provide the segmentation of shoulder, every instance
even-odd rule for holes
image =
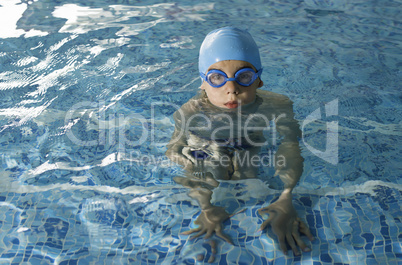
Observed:
[[[264,102],[275,105],[293,105],[293,103],[288,96],[281,94],[269,91],[258,89],[257,92],[257,96],[261,97]]]
[[[202,98],[198,93],[197,95],[191,98],[179,108],[175,112],[173,115],[175,119],[177,119],[181,117],[185,117],[190,116],[200,111],[200,107],[202,103]]]
[[[257,91],[257,95],[263,98],[277,99],[284,100],[291,100],[285,95],[269,91],[258,89]]]

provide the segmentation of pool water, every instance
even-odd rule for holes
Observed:
[[[264,70],[264,89],[287,95],[294,103],[294,111],[303,131],[301,146],[305,163],[303,176],[294,191],[294,205],[301,218],[306,221],[316,239],[310,243],[313,250],[298,257],[283,255],[272,231],[256,232],[264,219],[256,211],[277,198],[282,188],[280,180],[272,176],[272,169],[266,168],[259,179],[232,182],[224,180],[214,193],[213,202],[231,213],[246,209],[224,223],[224,231],[232,238],[234,245],[218,241],[215,264],[402,264],[401,162],[401,30],[401,1],[334,0],[274,1],[251,1],[241,0],[197,3],[187,0],[174,3],[162,3],[157,1],[3,0],[0,4],[0,150],[1,157],[0,186],[0,264],[206,264],[212,252],[208,241],[202,238],[193,241],[180,233],[193,227],[200,208],[187,195],[187,190],[171,180],[184,172],[165,157],[166,145],[174,130],[173,112],[196,93],[200,83],[197,66],[198,49],[205,35],[212,29],[229,25],[247,29],[259,44]],[[205,260],[197,261],[198,254],[204,254]]]

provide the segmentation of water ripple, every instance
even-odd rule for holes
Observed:
[[[190,21],[204,21],[205,14],[197,14],[201,12],[212,10],[214,5],[213,3],[190,6],[183,6],[176,3],[164,3],[147,6],[135,6],[111,5],[107,8],[96,8],[84,7],[73,4],[68,4],[56,7],[52,14],[54,17],[67,19],[64,26],[58,31],[62,33],[71,33],[82,34],[94,30],[116,27],[122,28],[115,34],[119,36],[132,36],[137,35],[141,32],[163,22],[174,21],[179,21],[183,22]],[[136,23],[130,23],[131,18],[137,18]]]

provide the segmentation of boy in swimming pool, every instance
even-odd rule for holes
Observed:
[[[222,208],[212,205],[210,201],[214,188],[219,185],[219,180],[237,180],[257,177],[259,167],[265,163],[260,155],[261,147],[268,144],[263,132],[268,128],[275,137],[277,131],[282,138],[277,148],[273,164],[284,185],[284,189],[277,201],[259,210],[259,214],[268,213],[270,217],[262,223],[260,231],[269,225],[277,236],[283,253],[287,252],[286,243],[291,247],[295,255],[300,255],[299,247],[304,251],[310,251],[300,236],[300,232],[308,236],[311,241],[313,237],[308,228],[298,217],[292,203],[292,191],[303,172],[303,158],[301,157],[298,138],[302,135],[293,112],[292,103],[286,96],[267,91],[259,90],[263,85],[261,78],[262,69],[258,47],[249,33],[232,27],[226,27],[212,31],[208,34],[201,45],[199,57],[199,70],[202,79],[201,92],[186,103],[174,114],[175,130],[166,153],[169,158],[183,166],[188,173],[187,177],[176,177],[175,181],[191,189],[188,195],[198,201],[201,208],[201,213],[195,222],[200,227],[185,232],[185,234],[197,233],[195,237],[205,234],[208,239],[213,233],[231,243],[230,238],[222,233],[222,222],[231,216]],[[277,143],[273,139],[272,146]]]

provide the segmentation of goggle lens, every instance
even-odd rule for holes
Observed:
[[[207,82],[212,85],[218,86],[222,86],[225,82],[226,84],[226,77],[220,73],[209,73],[211,74],[207,74]]]
[[[248,86],[252,84],[255,81],[254,76],[257,74],[253,71],[245,71],[237,75],[236,76],[236,81],[241,84],[248,84]]]
[[[262,69],[257,72],[257,73],[251,68],[244,68],[237,71],[234,78],[228,78],[226,74],[222,71],[214,69],[210,70],[206,75],[202,73],[200,73],[202,79],[209,83],[212,87],[220,87],[224,85],[227,81],[235,81],[239,84],[243,86],[249,86],[261,75]]]

